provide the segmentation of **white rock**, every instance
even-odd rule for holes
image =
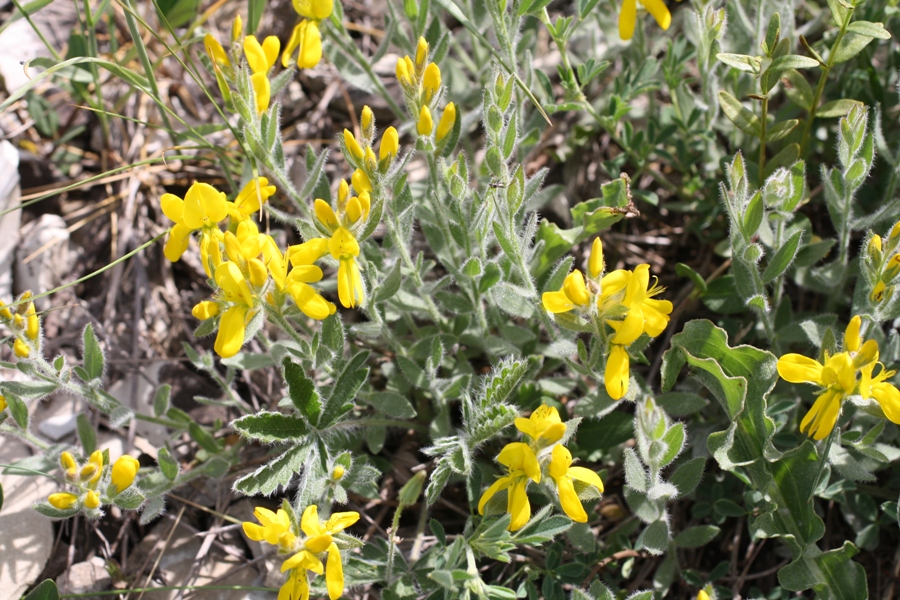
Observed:
[[[47,418],[39,424],[38,428],[40,432],[54,441],[58,441],[75,431],[77,426],[76,420],[78,415],[74,414],[62,414]]]
[[[15,248],[19,240],[19,232],[21,221],[21,210],[15,210],[6,214],[0,215],[0,299],[9,302],[12,298],[12,268],[15,256]],[[20,199],[20,192],[18,168],[19,162],[19,155],[14,146],[8,141],[1,141],[0,146],[0,213],[19,205]]]
[[[60,594],[84,594],[94,592],[106,591],[112,588],[112,579],[106,569],[104,559],[95,556],[88,561],[74,564],[56,580]],[[92,600],[101,598],[104,596],[96,596],[92,597],[84,597],[83,600]]]
[[[0,484],[3,488],[4,500],[0,513],[0,588],[0,600],[19,599],[29,586],[35,582],[50,557],[54,539],[52,521],[33,510],[32,504],[45,500],[49,494],[58,491],[55,481],[45,477],[8,475],[0,474]],[[8,464],[31,455],[31,451],[24,443],[12,438],[0,437],[0,463]]]

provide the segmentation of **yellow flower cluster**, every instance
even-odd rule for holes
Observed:
[[[824,365],[815,359],[793,353],[782,356],[777,363],[778,374],[790,383],[812,383],[821,387],[822,391],[807,414],[801,421],[800,430],[817,440],[826,438],[834,428],[844,399],[855,393],[861,395],[863,399],[875,400],[890,421],[900,424],[900,390],[886,381],[895,375],[896,371],[888,370],[878,361],[879,353],[877,342],[871,339],[864,342],[861,333],[862,319],[858,316],[853,316],[845,331],[842,351],[830,356],[826,351]],[[877,365],[879,372],[874,374]]]
[[[415,61],[408,55],[398,59],[396,67],[396,76],[404,93],[408,109],[417,122],[416,130],[419,136],[429,138],[435,130],[432,114],[439,101],[442,81],[440,68],[434,63],[429,61],[429,46],[424,38],[420,37],[417,44]],[[457,112],[454,103],[450,102],[445,107],[436,129],[435,140],[438,144],[443,141],[453,129],[457,118]]]
[[[900,222],[896,222],[884,241],[879,235],[875,234],[870,238],[864,257],[863,265],[872,287],[869,298],[873,303],[885,303],[891,300],[894,294],[894,289],[900,274]]]
[[[299,50],[296,62],[298,68],[313,68],[318,64],[322,56],[321,32],[318,25],[321,21],[330,17],[333,10],[333,0],[293,0],[293,6],[302,19],[294,28],[282,58],[283,67],[288,67],[295,51]]]
[[[645,333],[652,338],[659,336],[667,325],[673,308],[671,302],[653,298],[665,290],[654,281],[651,285],[648,263],[639,265],[633,270],[616,270],[604,275],[603,253],[601,240],[597,237],[593,243],[588,266],[588,281],[577,268],[566,277],[560,290],[547,292],[542,295],[542,304],[548,312],[556,314],[575,311],[588,318],[602,329],[602,322],[610,328],[611,337],[606,330],[597,331],[609,340],[604,378],[607,392],[613,399],[619,400],[627,394],[630,376],[630,359],[627,348]]]
[[[276,190],[264,176],[247,183],[232,203],[228,202],[224,193],[205,183],[193,183],[183,200],[173,194],[165,194],[160,198],[163,213],[175,223],[166,242],[165,256],[174,263],[186,251],[192,231],[200,231],[200,254],[203,266],[217,288],[212,299],[199,302],[191,313],[200,320],[219,318],[215,350],[223,359],[235,355],[244,343],[246,326],[261,307],[264,297],[280,308],[284,295],[290,296],[301,311],[312,319],[321,320],[334,313],[335,306],[323,298],[308,284],[322,280],[323,272],[312,263],[322,255],[313,251],[310,242],[281,250],[271,236],[260,233],[252,217]],[[228,230],[222,231],[219,224],[227,218],[231,221]]]
[[[243,522],[243,530],[249,539],[277,546],[279,554],[292,555],[282,563],[281,572],[290,571],[288,578],[279,591],[278,600],[308,600],[310,596],[308,570],[318,575],[324,574],[329,598],[335,600],[342,596],[344,588],[343,568],[340,550],[333,536],[356,523],[361,515],[355,511],[335,513],[323,523],[319,518],[316,505],[310,505],[305,509],[301,518],[299,529],[305,537],[301,538],[289,514],[283,508],[274,512],[262,507],[255,508],[254,515],[259,523]],[[323,556],[326,560],[323,566]]]
[[[14,338],[13,347],[14,354],[20,358],[27,358],[40,350],[40,320],[36,313],[34,303],[28,300],[32,297],[31,291],[26,291],[18,299],[19,304],[12,308],[0,301],[0,322],[10,330]]]
[[[263,114],[268,108],[271,96],[271,88],[269,73],[276,63],[280,49],[280,40],[275,36],[267,36],[261,44],[253,34],[242,38],[242,22],[240,16],[237,16],[232,27],[232,43],[240,42],[243,49],[243,53],[251,72],[250,80],[253,87],[257,114]],[[231,60],[222,45],[210,34],[204,36],[204,46],[213,64],[221,92],[226,98],[230,95],[228,84],[234,85],[235,73]]]
[[[630,40],[633,35],[637,19],[637,4],[638,0],[623,0],[622,6],[619,17],[618,25],[620,36],[622,40]],[[658,24],[663,30],[667,30],[671,23],[671,15],[663,0],[640,0],[640,4],[650,12]]]
[[[99,450],[93,452],[84,464],[79,466],[71,452],[62,452],[59,458],[67,483],[78,488],[77,493],[61,492],[50,494],[47,503],[60,510],[66,510],[81,507],[88,510],[90,516],[100,516],[96,511],[102,504],[106,504],[114,497],[132,485],[140,466],[136,459],[128,455],[124,455],[117,459],[109,470],[109,484],[104,493],[101,487],[104,471],[103,453]]]
[[[486,504],[498,491],[507,490],[507,512],[512,516],[508,529],[514,531],[520,529],[529,521],[531,514],[530,504],[526,490],[529,482],[541,483],[543,470],[554,482],[563,511],[574,521],[582,523],[587,522],[587,516],[575,487],[575,481],[594,487],[601,493],[604,489],[602,481],[596,473],[583,467],[572,466],[573,459],[569,450],[560,442],[566,433],[566,426],[561,420],[557,409],[543,404],[528,418],[516,418],[515,427],[527,437],[528,442],[513,442],[506,445],[497,456],[497,461],[507,468],[507,475],[496,480],[482,495],[478,507],[479,514],[484,514]]]

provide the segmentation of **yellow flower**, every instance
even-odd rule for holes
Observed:
[[[218,230],[217,224],[227,216],[227,204],[225,195],[206,183],[197,183],[192,184],[183,200],[177,196],[169,193],[163,194],[160,201],[163,213],[176,224],[171,230],[164,249],[165,256],[172,262],[177,262],[187,248],[191,232],[203,228],[205,239],[215,235],[211,230]]]
[[[0,395],[0,412],[1,412],[6,409],[8,405],[6,399],[3,395]]]
[[[336,481],[341,479],[345,473],[345,468],[340,465],[335,465],[332,471],[332,479]]]
[[[607,392],[612,399],[619,400],[627,394],[630,377],[630,358],[624,346],[616,344],[611,344],[605,368],[604,377],[605,387]]]
[[[48,502],[54,507],[61,510],[66,510],[71,508],[78,502],[78,496],[65,492],[51,494],[48,498]]]
[[[363,159],[364,153],[362,148],[351,131],[345,128],[343,132],[343,139],[346,147],[352,156],[358,161]]]
[[[321,257],[327,251],[328,241],[324,238],[318,238],[290,248],[288,254],[292,268],[285,280],[285,287],[299,309],[310,318],[321,320],[334,313],[336,309],[333,303],[327,301],[308,283],[319,282],[323,276],[322,270],[312,263]]]
[[[294,569],[287,580],[280,589],[277,600],[308,600],[310,596],[308,577],[305,569]]]
[[[258,177],[249,181],[238,194],[234,201],[226,204],[228,214],[234,222],[242,222],[259,211],[261,207],[277,190],[276,186],[270,185],[266,177]]]
[[[329,18],[333,11],[333,0],[293,0],[293,5],[297,13],[304,18],[319,21]]]
[[[111,482],[116,488],[116,493],[120,493],[127,488],[132,485],[140,466],[139,461],[129,455],[123,455],[116,460],[112,467]]]
[[[572,466],[572,457],[570,451],[559,443],[553,448],[549,465],[548,472],[556,483],[562,508],[567,515],[576,522],[583,523],[587,522],[587,515],[574,488],[574,481],[580,481],[597,488],[601,494],[605,489],[599,476],[591,470],[583,467]]]
[[[221,292],[221,301],[230,305],[225,311],[220,320],[218,332],[214,346],[215,351],[223,358],[234,356],[240,349],[244,342],[244,336],[246,324],[251,316],[255,303],[255,297],[245,276],[234,262],[224,262],[215,269],[215,281]]]
[[[355,258],[359,255],[359,246],[355,237],[345,227],[340,227],[332,236],[329,242],[329,251],[332,257],[339,261],[338,275],[338,289],[340,302],[346,308],[353,308],[358,304],[362,307],[365,303],[365,287]]]
[[[650,288],[649,264],[637,265],[633,272],[628,272],[624,295],[620,303],[627,309],[624,321],[607,320],[607,322],[616,332],[611,339],[614,344],[629,345],[645,332],[651,337],[657,337],[665,328],[669,320],[669,315],[673,309],[672,302],[665,300],[656,300],[652,298],[666,289],[655,284]],[[617,272],[613,272],[601,281],[602,291],[601,298],[607,295],[607,278]],[[609,288],[616,288],[614,284]]]
[[[705,590],[701,589],[698,593],[696,599],[697,600],[710,600],[710,596],[708,594]]]
[[[541,470],[536,455],[529,445],[521,442],[513,442],[505,446],[496,458],[498,462],[507,467],[508,474],[494,482],[483,494],[479,501],[478,512],[483,516],[486,503],[497,493],[504,489],[508,490],[507,511],[512,517],[508,527],[508,531],[516,531],[525,525],[530,518],[530,505],[526,491],[527,485],[529,480],[539,483],[541,479]]]
[[[569,274],[565,279],[561,289],[557,291],[545,292],[542,295],[542,304],[547,311],[554,314],[567,312],[579,307],[584,308],[588,306],[590,299],[590,295],[585,283],[584,277],[580,270],[576,269]]]
[[[278,509],[276,513],[263,507],[256,507],[254,514],[260,525],[250,522],[242,522],[243,530],[249,539],[256,541],[264,541],[272,545],[280,546],[283,550],[292,550],[296,541],[296,536],[292,533],[290,518],[286,510]]]
[[[379,150],[379,158],[381,161],[390,160],[397,156],[399,149],[399,136],[397,130],[392,126],[386,129],[383,134],[382,137]]]
[[[420,136],[426,136],[430,135],[434,127],[434,125],[431,113],[427,105],[423,105],[420,110],[419,117],[417,123],[417,131]]]
[[[275,36],[268,36],[261,45],[255,36],[251,35],[244,38],[243,45],[244,53],[252,73],[251,80],[256,100],[257,113],[262,114],[267,110],[270,100],[271,90],[268,73],[277,61],[278,54],[280,49],[280,40]]]
[[[230,61],[226,52],[220,42],[208,32],[204,37],[204,46],[206,51],[214,65],[227,67],[231,65]]]
[[[321,34],[316,21],[304,19],[293,30],[282,57],[282,65],[288,68],[291,57],[295,50],[299,48],[299,52],[296,63],[298,68],[303,69],[313,68],[318,64],[322,56]]]
[[[534,443],[540,441],[542,445],[549,445],[558,442],[566,432],[566,425],[561,421],[557,408],[547,405],[542,405],[532,412],[530,418],[515,418],[515,427],[524,434],[529,436]]]
[[[60,463],[65,472],[66,478],[70,480],[77,478],[78,472],[78,467],[73,455],[69,452],[62,452],[60,455]],[[4,406],[5,408],[5,401]]]
[[[13,317],[11,312],[9,308],[0,300],[0,317],[7,320],[11,320]]]
[[[284,562],[281,568],[282,572],[292,569],[299,570],[306,578],[306,569],[319,574],[325,573],[326,586],[330,600],[337,600],[343,594],[344,580],[340,551],[333,540],[333,535],[356,523],[360,517],[358,512],[350,512],[334,513],[327,521],[321,522],[318,517],[316,505],[309,505],[303,513],[300,526],[302,532],[307,536],[303,543],[302,549]],[[327,560],[324,568],[318,555],[327,551]],[[292,574],[288,584],[296,576]]]
[[[429,46],[424,37],[420,36],[417,42],[417,45],[415,57],[415,66],[420,70],[425,64],[428,57]]]
[[[622,40],[630,40],[633,35],[637,18],[637,0],[623,0],[622,8],[619,17],[618,25],[620,36]],[[660,27],[664,30],[668,29],[671,23],[671,15],[663,0],[640,0],[641,5],[651,13]]]
[[[236,15],[235,19],[232,24],[231,38],[233,42],[239,40],[242,34],[242,19],[240,15]]]
[[[365,172],[361,169],[356,169],[351,177],[351,182],[354,189],[357,193],[367,192],[371,192],[373,188],[370,180]]]
[[[97,493],[93,490],[89,490],[85,498],[84,502],[84,506],[89,509],[97,509],[100,505],[100,499]]]
[[[448,103],[443,112],[437,128],[436,137],[436,142],[441,142],[452,130],[456,121],[456,108],[454,102]]]
[[[26,311],[26,321],[25,334],[27,338],[33,341],[37,340],[39,333],[39,320],[36,314],[34,303],[30,302]]]
[[[414,70],[410,68],[411,62],[408,56],[403,58],[398,58],[395,73],[399,83],[406,88],[410,88],[414,86],[412,74]]]
[[[859,382],[858,375],[866,373],[865,394],[874,393],[877,388],[877,394],[886,400],[890,411],[894,408],[890,392],[882,387],[884,379],[871,380],[871,373],[878,358],[878,345],[873,339],[863,343],[860,336],[861,318],[855,315],[845,330],[843,351],[827,358],[824,365],[814,359],[793,353],[784,355],[777,362],[778,374],[790,383],[813,383],[825,388],[801,422],[800,430],[817,440],[824,439],[834,429],[844,397],[855,392]]]
[[[361,131],[364,138],[372,139],[374,133],[375,123],[373,111],[371,109],[368,105],[365,104],[361,112]]]

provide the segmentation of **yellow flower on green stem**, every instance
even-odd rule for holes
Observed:
[[[356,259],[360,252],[359,244],[351,228],[356,228],[367,220],[370,207],[370,200],[368,189],[372,188],[365,173],[358,169],[353,175],[354,189],[363,188],[358,197],[349,197],[349,187],[342,181],[338,194],[339,214],[335,212],[328,203],[320,199],[316,200],[314,206],[317,219],[324,229],[331,233],[327,240],[327,250],[334,259],[338,261],[338,291],[341,304],[346,308],[353,308],[359,305],[364,307],[366,298],[365,289]],[[312,248],[318,250],[323,248],[322,241]]]
[[[204,46],[207,53],[213,63],[216,67],[231,67],[231,62],[227,53],[219,41],[211,34],[207,33],[204,37]]]
[[[53,507],[62,510],[66,510],[74,507],[78,501],[79,497],[73,494],[65,492],[58,493],[49,494],[48,501]]]
[[[507,511],[511,516],[511,520],[507,530],[514,531],[522,528],[530,518],[530,504],[526,491],[527,485],[529,480],[539,483],[541,479],[541,469],[537,458],[530,445],[520,442],[514,442],[506,445],[497,456],[497,461],[508,469],[507,475],[496,480],[483,494],[479,502],[478,508],[479,514],[483,515],[485,506],[490,499],[499,491],[507,490]]]
[[[208,184],[196,182],[190,186],[184,199],[169,193],[163,194],[160,200],[163,213],[175,224],[169,234],[164,250],[165,257],[176,263],[188,247],[190,234],[197,230],[202,230],[201,251],[205,245],[210,245],[209,240],[221,234],[218,225],[228,214],[226,196]],[[203,267],[208,268],[206,260]]]
[[[306,69],[313,68],[320,62],[322,55],[321,33],[316,21],[304,19],[294,29],[289,40],[282,57],[282,63],[284,67],[288,67],[292,56],[295,50],[300,49],[295,63],[299,69]]]
[[[556,408],[548,405],[542,405],[534,410],[529,418],[515,418],[515,426],[522,433],[529,436],[533,442],[546,446],[557,442],[565,435],[566,427],[562,422]]]
[[[649,264],[640,264],[632,271],[616,271],[604,277],[601,283],[601,302],[620,291],[620,287],[624,282],[624,295],[620,302],[627,310],[623,321],[607,320],[607,324],[611,326],[616,332],[611,340],[613,344],[630,345],[643,333],[647,333],[650,337],[656,337],[662,333],[669,321],[669,315],[673,309],[672,302],[665,300],[657,300],[652,298],[666,289],[655,283],[650,287]]]
[[[219,289],[220,311],[223,306],[227,306],[223,313],[219,323],[219,328],[214,346],[216,353],[223,358],[234,356],[240,349],[244,342],[244,336],[247,323],[255,312],[256,299],[247,279],[236,264],[230,260],[220,264],[215,271],[215,281]]]
[[[320,575],[324,573],[330,600],[337,600],[343,594],[344,582],[342,563],[340,551],[333,539],[333,535],[358,522],[359,513],[351,511],[332,514],[324,523],[319,520],[316,505],[309,505],[301,517],[300,529],[307,536],[298,552],[282,563],[281,571],[294,570],[285,586],[290,586],[291,591],[296,590],[306,594],[299,597],[300,600],[308,600],[308,583],[296,581],[307,578],[306,570],[310,570]],[[327,551],[327,558],[324,567],[319,556]]]
[[[277,190],[276,186],[270,185],[266,177],[259,177],[250,180],[241,190],[233,202],[226,205],[228,214],[233,222],[241,222],[249,218],[260,211],[261,207]]]
[[[309,317],[320,321],[336,311],[334,304],[325,300],[310,284],[321,280],[323,276],[321,268],[312,264],[328,251],[328,240],[324,238],[317,238],[308,242],[289,248],[288,255],[292,268],[285,280],[284,286],[300,310]]]
[[[556,483],[561,505],[565,513],[576,522],[583,523],[587,522],[587,515],[574,488],[574,481],[580,481],[597,488],[598,492],[602,493],[604,489],[602,481],[594,471],[583,467],[572,466],[572,457],[570,452],[565,446],[558,444],[553,448],[549,465],[548,472]]]
[[[139,461],[130,455],[122,455],[114,463],[111,470],[111,483],[116,487],[116,495],[131,486],[140,467]]]
[[[250,522],[242,522],[243,530],[249,539],[256,541],[264,541],[269,544],[278,546],[287,551],[293,550],[297,537],[292,533],[290,517],[284,509],[278,509],[276,513],[263,507],[255,507],[254,514],[260,525]]]
[[[630,358],[625,347],[618,344],[610,344],[610,347],[605,367],[604,378],[605,388],[610,397],[615,400],[618,400],[625,396],[628,390],[630,378]]]
[[[618,26],[621,40],[630,40],[633,35],[637,19],[637,0],[623,0],[622,7],[619,16]],[[640,4],[650,12],[658,24],[663,30],[667,30],[671,23],[671,15],[663,0],[640,0]]]
[[[866,393],[872,393],[873,386],[877,386],[878,396],[888,399],[889,410],[893,409],[889,392],[882,387],[884,380],[871,380],[871,373],[878,358],[878,345],[873,339],[863,343],[860,335],[861,317],[855,316],[850,321],[844,335],[844,351],[826,357],[824,364],[812,358],[792,353],[784,355],[777,361],[777,371],[782,378],[791,383],[812,383],[824,388],[801,422],[800,430],[817,440],[823,439],[829,435],[835,426],[844,398],[854,393],[860,383],[859,376],[868,371]]]
[[[880,363],[873,362],[861,369],[860,392],[863,398],[877,401],[888,420],[900,425],[900,389],[886,381],[896,375],[896,370],[888,370]],[[880,372],[873,377],[873,373],[876,363],[881,367]]]
[[[293,0],[293,5],[297,13],[304,18],[320,21],[330,17],[333,11],[333,0]]]
[[[436,133],[436,142],[442,142],[452,130],[456,121],[456,108],[454,102],[448,103],[443,112],[439,121]]]

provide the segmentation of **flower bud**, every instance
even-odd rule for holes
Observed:
[[[221,311],[217,302],[206,300],[200,302],[193,307],[192,314],[197,320],[205,320],[216,316]]]
[[[210,34],[206,34],[204,38],[204,45],[207,53],[213,63],[217,65],[226,67],[231,65],[230,61],[227,54],[221,44]]]
[[[346,147],[352,156],[358,161],[364,159],[364,152],[352,133],[348,129],[344,129],[343,136],[344,134],[344,142]]]
[[[892,228],[888,236],[890,240],[896,240],[900,235],[900,221],[898,221]]]
[[[0,412],[1,412],[6,409],[8,405],[6,399],[3,395],[0,395]]]
[[[33,302],[28,304],[25,333],[28,338],[33,341],[37,340],[39,333],[39,320],[35,312],[35,307]]]
[[[7,320],[12,319],[12,314],[9,308],[0,300],[0,317]]]
[[[427,60],[429,47],[427,42],[424,38],[420,36],[417,43],[415,64],[417,71],[423,68]]]
[[[89,490],[85,498],[84,502],[84,506],[89,509],[97,509],[100,505],[100,499],[97,493],[93,490]]]
[[[48,502],[54,507],[60,510],[66,510],[71,508],[76,504],[78,497],[73,494],[64,492],[62,493],[57,493],[51,494],[48,498]]]
[[[242,34],[242,18],[238,14],[232,24],[231,38],[233,42],[238,41]]]
[[[247,265],[249,273],[249,280],[252,285],[258,288],[262,287],[268,279],[268,272],[264,264],[258,258],[254,258],[247,261]]]
[[[886,287],[883,281],[879,280],[875,285],[870,295],[870,301],[877,303],[882,301],[884,297],[884,292]]]
[[[17,338],[13,346],[13,350],[15,355],[20,358],[28,358],[30,351],[29,347],[19,338]]]
[[[103,453],[99,450],[95,450],[90,456],[87,463],[94,465],[96,468],[89,481],[90,484],[96,484],[102,474],[103,462]]]
[[[120,493],[132,484],[140,466],[138,460],[128,455],[123,455],[113,464],[111,480],[116,489],[116,493]]]
[[[397,155],[399,148],[399,136],[397,130],[392,126],[386,129],[383,134],[381,140],[379,152],[379,157],[381,161],[388,160],[393,160]]]
[[[598,237],[593,241],[591,252],[589,259],[589,269],[590,277],[594,279],[598,278],[602,273],[604,269],[603,252],[601,239]]]
[[[900,272],[900,254],[894,254],[888,261],[882,278],[886,284],[891,284]]]
[[[65,472],[67,479],[74,479],[77,471],[77,464],[73,455],[69,452],[62,452],[60,456],[60,463]]]
[[[345,472],[345,468],[340,465],[335,465],[332,472],[331,476],[334,481],[340,480],[344,476]]]
[[[374,137],[375,129],[375,121],[373,112],[369,106],[365,105],[361,112],[361,125],[362,137],[365,139],[370,140]]]
[[[25,322],[23,317],[21,314],[15,313],[13,316],[13,327],[18,330],[24,329],[24,324]]]
[[[351,177],[352,188],[355,190],[357,194],[364,192],[372,192],[372,186],[369,178],[365,172],[360,169],[356,169]]]
[[[443,141],[452,130],[455,124],[456,118],[456,108],[454,103],[450,102],[445,108],[443,112],[437,128],[436,139],[437,143]]]
[[[434,63],[430,63],[425,70],[423,78],[423,87],[425,95],[425,102],[430,102],[440,87],[441,85],[441,73],[439,67]]]
[[[867,257],[870,263],[876,267],[874,268],[879,268],[883,259],[882,244],[882,240],[880,236],[875,233],[870,240],[867,247],[868,255]]]
[[[377,170],[377,160],[371,146],[366,146],[365,153],[364,162],[366,170],[371,172]]]
[[[417,131],[420,136],[429,136],[432,132],[434,125],[431,113],[427,106],[423,105],[421,109],[417,125]]]
[[[341,179],[338,190],[338,206],[342,206],[346,204],[349,194],[349,185],[346,180]]]
[[[396,76],[402,87],[412,87],[413,84],[407,63],[403,58],[398,58],[396,69]]]

